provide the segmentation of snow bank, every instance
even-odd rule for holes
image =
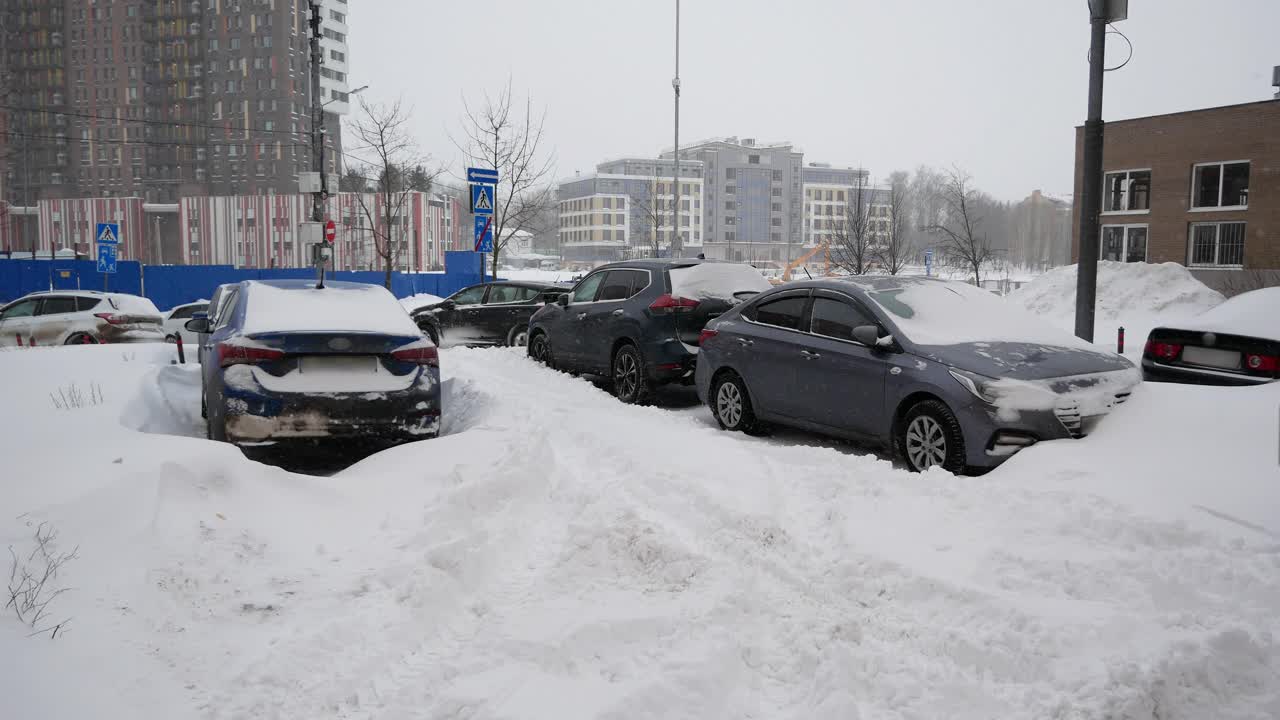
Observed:
[[[697,300],[716,299],[737,302],[747,298],[739,293],[758,293],[773,288],[772,284],[754,268],[746,264],[708,262],[681,268],[673,268],[669,270],[673,295]]]
[[[401,304],[407,312],[412,313],[417,310],[427,306],[437,304],[445,299],[429,293],[421,293],[400,299]]]
[[[1223,302],[1223,296],[1200,282],[1183,266],[1173,263],[1154,264],[1099,261],[1098,266],[1094,337],[1097,344],[1114,350],[1118,327],[1126,328],[1126,356],[1139,357],[1150,329],[1163,323],[1185,319]],[[1073,334],[1077,275],[1077,265],[1054,268],[1011,294],[1007,298],[1062,329]]]
[[[1248,292],[1234,297],[1204,312],[1176,325],[1182,329],[1202,330],[1276,340],[1280,340],[1280,287],[1271,287]]]
[[[419,336],[420,331],[405,310],[389,291],[382,286],[335,282],[323,289],[307,286],[283,288],[260,283],[248,285],[248,302],[243,333],[249,335],[276,332],[361,332],[408,336]]]
[[[33,637],[8,614],[0,612],[0,695],[13,718],[486,718],[1126,718],[1269,718],[1280,714],[1280,503],[1275,451],[1280,386],[1236,389],[1144,385],[1084,441],[1040,443],[982,479],[902,472],[885,461],[824,440],[803,445],[720,432],[704,407],[679,412],[623,405],[590,383],[534,365],[518,350],[443,350],[447,436],[376,454],[334,477],[305,477],[249,462],[232,447],[189,437],[191,409],[166,422],[163,416],[195,401],[198,376],[167,364],[171,345],[129,350],[97,346],[0,352],[0,390],[10,422],[0,436],[0,543],[24,550],[33,524],[48,521],[81,556],[68,567],[53,613],[72,622],[56,640]],[[55,410],[47,393],[72,381],[102,383],[106,403],[73,411]]]

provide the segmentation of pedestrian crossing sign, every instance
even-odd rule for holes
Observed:
[[[494,204],[493,200],[494,186],[485,184],[471,184],[472,211],[474,214],[485,215],[493,213]]]
[[[97,223],[96,242],[99,244],[119,244],[119,227],[117,223]]]

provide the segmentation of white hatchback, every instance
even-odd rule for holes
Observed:
[[[176,306],[163,315],[163,328],[166,341],[172,342],[180,335],[185,346],[195,347],[199,340],[199,335],[185,329],[186,322],[191,319],[194,313],[208,311],[210,300],[204,299]]]

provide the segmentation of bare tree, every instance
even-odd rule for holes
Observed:
[[[875,244],[873,226],[871,218],[871,200],[874,192],[868,185],[866,174],[859,172],[854,184],[850,189],[843,217],[828,221],[832,230],[830,246],[831,262],[852,275],[863,275],[869,270],[875,255]]]
[[[661,246],[661,233],[666,219],[669,215],[670,205],[656,195],[656,180],[650,183],[647,194],[642,197],[631,197],[631,203],[637,215],[645,221],[645,227],[641,231],[647,233],[648,241],[652,251],[652,257],[656,258],[660,256]]]
[[[910,233],[912,211],[910,193],[910,183],[906,172],[899,171],[891,174],[889,183],[888,202],[888,229],[884,242],[876,247],[875,258],[880,267],[892,275],[897,275],[916,255],[916,247]]]
[[[549,181],[553,170],[552,160],[543,147],[545,112],[535,115],[531,98],[526,97],[522,105],[513,101],[511,85],[509,80],[506,86],[495,98],[485,94],[483,106],[473,110],[464,98],[463,131],[466,137],[464,143],[454,142],[475,166],[495,169],[499,175],[494,210],[492,267],[496,269],[500,255],[512,237],[519,231],[528,231],[547,205],[554,201],[554,189]]]
[[[982,218],[977,214],[982,198],[974,186],[970,174],[958,168],[954,168],[946,173],[940,192],[942,203],[941,217],[937,222],[926,227],[927,231],[936,237],[946,261],[958,269],[972,273],[974,284],[980,286],[982,268],[992,260],[993,254],[988,237],[978,229]]]
[[[420,171],[428,188],[439,171],[427,169],[427,158],[423,157],[409,131],[408,124],[412,110],[403,106],[400,100],[388,105],[369,103],[362,97],[360,101],[361,115],[348,124],[356,143],[350,152],[359,159],[360,167],[350,174],[376,178],[371,193],[355,194],[361,215],[366,219],[377,256],[381,259],[384,271],[384,285],[390,290],[393,267],[397,266],[406,244],[407,212],[414,187],[408,180],[415,171]]]

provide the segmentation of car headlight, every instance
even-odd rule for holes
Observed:
[[[996,404],[996,394],[991,390],[990,385],[995,379],[978,374],[958,369],[949,369],[951,376],[974,396],[979,399],[990,404]]]

